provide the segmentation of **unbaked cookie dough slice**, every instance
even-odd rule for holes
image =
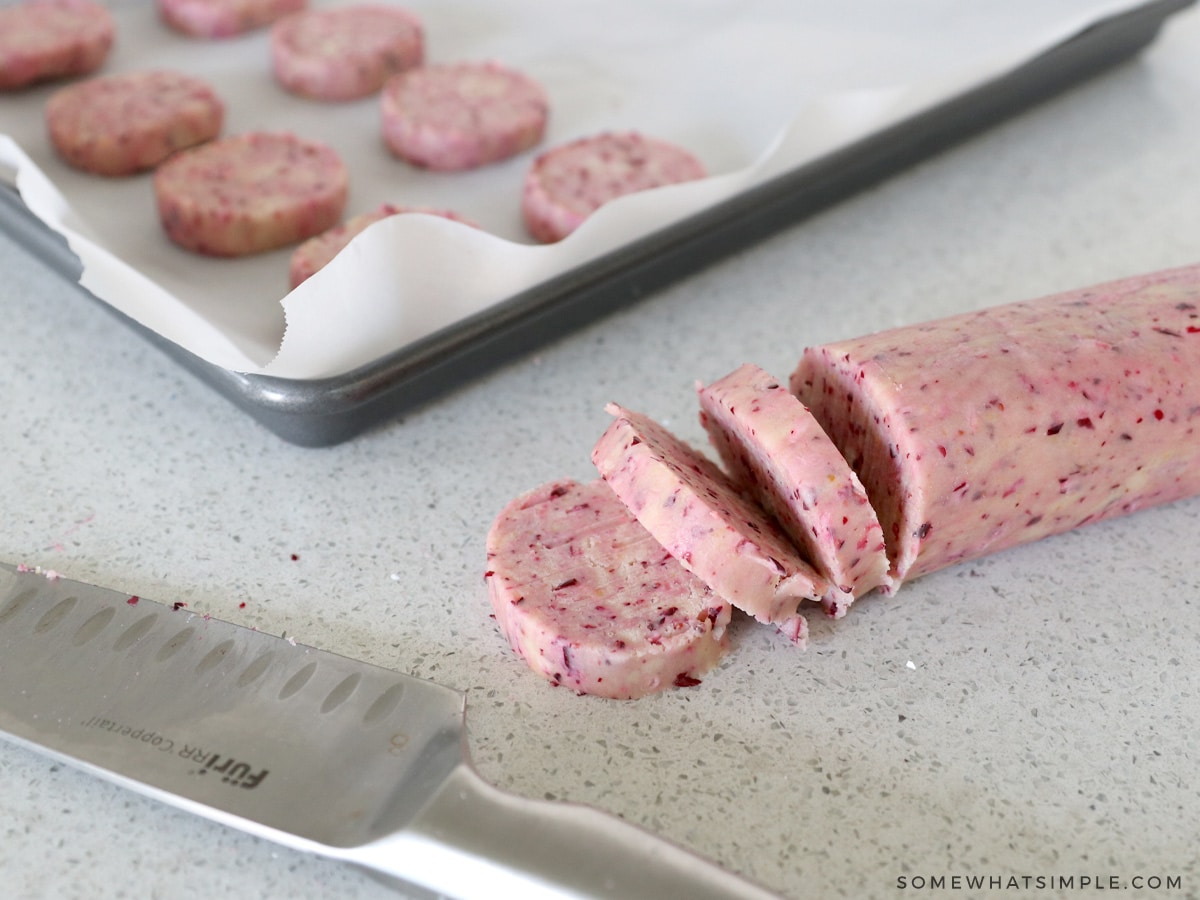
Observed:
[[[272,26],[270,40],[273,70],[279,83],[290,92],[313,99],[344,102],[379,92],[390,76],[422,64],[424,57],[424,32],[419,18],[407,10],[394,6],[363,4],[306,11],[287,16]]]
[[[21,88],[38,82],[92,73],[103,64],[115,42],[115,23],[106,8],[92,0],[28,0],[22,3],[0,8],[0,90]]]
[[[154,70],[95,77],[60,89],[46,102],[45,117],[50,140],[60,155],[75,168],[101,175],[122,176],[152,169],[176,151],[211,140],[221,132],[225,106],[210,86],[200,79],[174,71]]]
[[[707,387],[698,387],[701,421],[729,473],[754,496],[822,574],[841,589],[844,597],[858,597],[877,587],[890,585],[888,561],[882,527],[859,479],[809,411],[783,384],[759,367],[747,364]],[[849,604],[839,597],[827,598],[827,613],[843,616]]]
[[[278,248],[307,239],[332,227],[340,220],[347,199],[349,180],[347,169],[335,151],[320,143],[301,139],[289,133],[252,132],[215,141],[176,154],[155,170],[154,185],[160,219],[168,236],[180,246],[198,253],[216,256],[241,256]]]
[[[692,686],[727,653],[731,608],[684,568],[643,528],[601,479],[585,484],[564,480],[544,485],[512,501],[494,521],[487,538],[488,569],[486,579],[497,622],[513,649],[537,672],[554,684],[566,686],[579,692],[617,699],[632,699],[673,686]]]
[[[579,139],[546,151],[535,160],[525,178],[522,197],[522,212],[528,232],[538,241],[549,243],[563,239],[577,229],[586,218],[606,203],[621,196],[657,187],[704,178],[706,174],[705,166],[690,152],[673,144],[632,132],[606,133]]]
[[[326,265],[359,234],[372,224],[385,218],[404,213],[420,213],[448,219],[476,227],[475,223],[451,211],[420,207],[399,206],[391,204],[382,204],[374,210],[353,217],[304,242],[292,254],[289,266],[289,284],[294,289]]]
[[[193,37],[210,38],[226,38],[265,27],[287,15],[306,9],[307,0],[157,0],[158,11],[163,21],[176,30]]]
[[[726,600],[761,621],[775,624],[798,644],[804,644],[808,628],[798,608],[803,601],[846,602],[846,596],[804,560],[763,509],[743,495],[736,484],[711,461],[646,416],[609,404],[614,420],[593,449],[592,460],[607,483],[641,523],[680,563]]]
[[[542,86],[527,75],[492,61],[422,66],[393,76],[385,83],[381,99],[382,132],[387,145],[394,155],[416,166],[443,171],[465,170],[506,159],[538,144],[543,139],[549,112],[549,100]]]

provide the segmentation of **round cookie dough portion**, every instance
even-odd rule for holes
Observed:
[[[448,219],[476,227],[475,223],[451,211],[422,207],[399,206],[385,203],[373,210],[353,217],[306,241],[292,253],[289,268],[289,284],[294,289],[326,265],[359,234],[372,224],[390,216],[406,213],[420,213]]]
[[[214,91],[201,79],[173,71],[155,70],[95,77],[60,89],[49,98],[44,111],[49,137],[58,152],[71,166],[100,175],[121,176],[152,169],[176,151],[216,138],[224,120],[224,105]]]
[[[210,38],[230,37],[267,26],[287,15],[306,9],[307,0],[157,0],[158,11],[163,21],[176,30],[193,37]]]
[[[88,74],[97,69],[107,58],[115,39],[115,26],[108,9],[92,0],[30,0],[0,9],[0,90],[20,88],[42,81]]]
[[[882,527],[860,481],[808,409],[781,382],[757,366],[746,364],[707,387],[697,386],[701,409],[700,420],[729,473],[769,512],[810,562],[843,593],[828,599],[827,612],[835,616],[845,615],[849,602],[875,588],[890,586],[889,567]]]
[[[703,178],[707,174],[704,165],[690,152],[671,143],[647,137],[635,132],[607,133],[579,139],[549,150],[537,157],[527,175],[523,187],[522,210],[526,226],[532,236],[545,244],[561,240],[578,228],[587,217],[604,204],[620,196],[661,186]]]
[[[451,211],[424,207],[402,206],[386,203],[369,212],[357,215],[304,242],[292,254],[289,266],[289,285],[294,289],[326,265],[359,234],[372,224],[390,216],[406,213],[418,213],[441,217],[476,227],[475,223]]]
[[[417,15],[399,7],[365,4],[300,12],[286,17],[275,24],[271,31],[271,54],[274,73],[280,84],[292,93],[315,99],[333,101],[357,99],[380,91],[388,77],[420,65],[424,58],[424,33]]]
[[[486,579],[497,622],[513,649],[537,672],[554,684],[613,699],[631,699],[674,686],[694,686],[728,651],[727,627],[732,609],[678,563],[640,524],[600,479],[586,484],[565,480],[546,484],[515,499],[497,517],[488,534]]]
[[[349,183],[348,171],[336,152],[327,146],[286,133],[252,132],[215,141],[176,154],[155,170],[154,185],[160,219],[170,240],[189,250],[213,256],[240,256],[271,250],[304,240],[333,227],[340,219],[346,203]]]
[[[843,594],[803,558],[766,512],[742,493],[740,487],[711,461],[650,418],[610,403],[606,408],[615,418],[593,448],[592,460],[605,481],[635,517],[681,564],[727,601],[758,619],[776,626],[803,647],[808,629],[799,607],[803,601],[835,602]]]
[[[386,144],[397,157],[420,167],[444,171],[465,170],[506,159],[536,145],[543,139],[549,110],[548,96],[540,85],[526,75],[493,61],[424,66],[395,75],[385,84],[381,100],[382,131]]]

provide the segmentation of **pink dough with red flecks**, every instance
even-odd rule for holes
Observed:
[[[804,560],[767,513],[744,495],[732,480],[711,461],[647,416],[610,404],[606,408],[615,418],[593,449],[592,460],[611,488],[650,533],[686,567],[726,600],[761,621],[777,625],[802,645],[808,632],[798,608],[804,600],[831,602],[843,594]]]
[[[496,518],[488,534],[486,579],[497,622],[510,644],[532,669],[551,682],[583,693],[618,699],[632,699],[674,686],[692,686],[727,653],[730,607],[683,567],[643,528],[601,479],[585,484],[565,479],[544,485],[513,500]]]
[[[91,0],[30,0],[0,8],[0,90],[16,89],[44,81],[88,74],[99,68],[107,58],[115,41],[115,24],[107,8]]]
[[[895,583],[1090,523],[1200,493],[1200,266],[1148,274],[1025,302],[1009,304],[805,350],[790,384],[857,472],[882,523]]]
[[[46,103],[45,117],[50,140],[59,154],[71,165],[85,171],[108,176],[130,175],[153,168],[175,152],[217,137],[224,120],[224,104],[208,84],[193,76],[166,70],[151,70],[94,77],[57,90]]]
[[[270,40],[273,71],[280,84],[292,93],[318,100],[343,101],[365,97],[380,91],[389,77],[422,64],[424,60],[424,31],[420,20],[414,13],[400,7],[377,4],[353,4],[347,6],[303,11],[286,16],[271,27]]]
[[[882,528],[859,480],[806,407],[779,381],[759,367],[746,364],[707,387],[698,387],[702,424],[730,474],[757,499],[820,572],[853,599],[890,582]],[[828,598],[827,613],[843,616],[849,604],[842,598]]]
[[[441,171],[457,171],[471,169],[510,158],[538,144],[543,138],[549,114],[549,99],[543,87],[529,76],[492,60],[421,66],[390,77],[384,86],[380,106],[382,135],[392,154],[416,166]]]
[[[349,173],[337,153],[327,146],[286,133],[252,132],[215,141],[175,154],[154,172],[154,186],[160,218],[167,235],[177,244],[195,252],[216,256],[240,256],[274,249],[305,240],[334,226],[341,217],[349,190]]]
[[[573,232],[600,207],[620,196],[706,177],[706,169],[698,158],[680,146],[634,132],[607,132],[598,135],[581,138],[548,150],[535,160],[527,174],[522,189],[522,212],[528,232],[540,242],[549,243],[561,240]]]

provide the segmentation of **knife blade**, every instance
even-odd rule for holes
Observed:
[[[482,779],[471,765],[464,738],[465,696],[453,689],[187,610],[184,605],[164,603],[0,562],[0,736],[142,794],[284,845],[364,867],[383,879],[446,897],[610,898],[657,900],[670,895],[703,900],[766,900],[776,895],[685,849],[589,806],[509,795]]]

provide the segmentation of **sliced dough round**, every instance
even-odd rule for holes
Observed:
[[[154,168],[174,152],[213,139],[221,132],[225,106],[213,90],[198,78],[171,71],[155,70],[95,77],[60,89],[50,97],[45,108],[46,125],[53,146],[68,163],[82,170],[109,176],[127,175]]]
[[[578,228],[586,218],[606,203],[621,196],[661,186],[703,178],[706,172],[702,163],[688,151],[671,143],[647,137],[635,132],[601,134],[584,138],[550,149],[536,159],[526,176],[523,187],[522,210],[527,229],[534,238],[545,243],[561,240]]]
[[[747,364],[707,387],[698,387],[702,424],[730,474],[776,519],[784,531],[826,577],[852,598],[890,583],[883,530],[860,481],[806,407],[775,378],[757,366]],[[831,598],[826,611],[835,616],[844,615],[847,604]]]
[[[807,629],[798,609],[802,601],[847,602],[841,591],[804,560],[763,509],[744,497],[731,479],[712,462],[648,417],[609,403],[608,410],[615,418],[593,449],[592,459],[606,482],[641,523],[685,567],[726,600],[761,621],[777,625],[802,645]]]
[[[22,3],[0,8],[0,89],[20,88],[37,82],[92,73],[105,61],[115,41],[115,26],[108,9],[92,0],[28,0]]]
[[[287,15],[305,9],[308,0],[157,0],[158,11],[163,21],[176,30],[193,37],[212,38],[230,37],[267,26]]]
[[[469,169],[506,159],[536,145],[543,139],[550,105],[544,89],[530,77],[493,61],[422,66],[394,76],[384,85],[381,101],[382,132],[386,143],[395,156],[420,167],[445,171]]]
[[[555,684],[607,698],[632,699],[673,686],[692,686],[727,653],[731,608],[688,572],[641,526],[601,479],[585,484],[564,480],[546,484],[512,501],[494,521],[487,538],[489,594],[499,626],[515,651],[537,672]]]
[[[373,223],[390,216],[405,213],[419,213],[441,217],[476,227],[474,223],[450,211],[421,207],[398,206],[391,204],[382,204],[374,210],[353,217],[304,242],[293,252],[289,267],[289,282],[291,287],[295,288],[325,266],[360,233]]]
[[[196,252],[216,256],[240,256],[278,248],[319,234],[337,223],[346,203],[349,179],[345,165],[330,147],[286,133],[252,132],[215,141],[176,154],[155,170],[154,185],[160,219],[168,236],[179,245]]]
[[[295,94],[319,100],[340,101],[360,98],[378,92],[390,76],[422,64],[424,57],[424,35],[421,23],[416,15],[400,7],[380,5],[352,5],[340,7],[306,11],[287,16],[272,26],[270,40],[273,70],[280,85]]]

